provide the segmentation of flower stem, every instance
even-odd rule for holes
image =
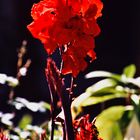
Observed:
[[[51,127],[51,136],[50,140],[53,140],[54,136],[54,128],[55,124],[54,119],[54,113],[52,113],[52,118],[51,122],[52,120],[51,124],[52,122]]]
[[[63,140],[66,140],[66,135],[65,126],[64,122],[60,123],[62,124],[63,132]]]
[[[61,74],[62,72],[63,64],[63,60],[61,60],[60,65],[60,70],[59,70]],[[62,56],[62,52],[63,54],[61,47],[59,47],[59,52],[60,56]]]
[[[69,93],[70,99],[70,103],[72,103],[73,97],[73,91],[74,83],[74,79],[72,75],[71,78],[71,83]]]
[[[48,85],[50,93],[51,99],[51,124],[52,122],[51,127],[51,135],[50,140],[53,140],[54,136],[54,132],[55,120],[54,122],[55,116],[55,110],[56,106],[55,95],[55,91],[51,81],[51,78],[50,80],[48,76]]]
[[[61,98],[64,114],[65,120],[64,120],[66,132],[66,140],[74,140],[74,135],[72,121],[71,108],[70,110],[71,103],[70,102],[69,95],[66,91],[65,89],[65,93],[64,91],[62,95],[61,94]]]
[[[55,119],[56,118],[53,118],[54,116],[55,117],[53,113],[55,113],[57,104],[57,99],[56,97],[58,96],[61,102],[63,111],[64,111],[64,121],[65,129],[64,134],[66,131],[66,140],[74,140],[74,134],[72,121],[71,108],[71,102],[69,97],[69,93],[66,89],[64,81],[61,76],[61,74],[59,70],[57,68],[54,62],[50,59],[48,59],[47,68],[46,72],[48,84],[50,90],[51,100],[52,110],[51,108],[52,112],[52,119],[53,120]],[[53,124],[53,121],[52,121],[52,123]],[[54,126],[52,125],[52,127],[53,127]],[[54,130],[52,129],[54,128],[51,129]]]

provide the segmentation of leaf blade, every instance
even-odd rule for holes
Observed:
[[[131,65],[126,66],[123,71],[123,73],[126,77],[131,78],[133,78],[136,72],[136,66],[133,64],[129,64]]]

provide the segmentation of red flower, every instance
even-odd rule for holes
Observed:
[[[8,139],[6,135],[4,135],[4,134],[0,129],[0,140],[9,140],[9,137]]]
[[[79,72],[79,70],[82,71],[87,67],[87,62],[86,64],[85,58],[87,55],[91,57],[93,59],[95,59],[95,55],[96,57],[94,50],[93,52],[94,45],[94,41],[92,37],[90,36],[82,35],[78,37],[75,41],[67,50],[62,56],[62,58],[64,62],[64,67],[62,71],[63,75],[64,74],[72,73],[75,78]]]
[[[43,0],[38,3],[33,5],[31,14],[34,20],[29,26],[28,24],[28,29],[30,30],[34,37],[40,39],[44,45],[46,50],[48,54],[52,54],[55,50],[58,47],[62,48],[63,45],[67,46],[67,48],[64,53],[62,57],[64,61],[64,65],[62,73],[64,74],[68,73],[72,73],[74,75],[72,76],[77,76],[78,73],[86,68],[86,64],[85,60],[84,60],[87,55],[91,57],[93,61],[95,58],[95,53],[93,52],[94,44],[94,37],[98,35],[100,31],[100,29],[97,23],[96,24],[96,19],[101,16],[101,12],[103,5],[101,1],[99,0]],[[76,68],[75,70],[75,66],[77,66]]]
[[[98,137],[98,133],[97,129],[94,124],[90,123],[89,120],[89,115],[85,115],[87,116],[84,116],[74,122],[75,137],[75,140],[102,140],[102,139]]]

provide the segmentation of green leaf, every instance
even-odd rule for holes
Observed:
[[[106,79],[102,80],[98,82],[92,86],[87,89],[86,92],[82,94],[76,98],[75,99],[72,103],[72,109],[73,113],[75,116],[81,112],[82,111],[82,107],[89,106],[100,103],[116,98],[124,98],[128,95],[123,91],[123,87],[121,90],[118,90],[116,87],[117,83],[116,80],[110,79]]]
[[[90,97],[84,100],[81,104],[82,107],[89,106],[104,102],[112,99],[119,98],[123,98],[127,97],[123,94],[113,94],[109,95],[97,97],[93,96],[95,97]]]
[[[115,87],[117,84],[117,82],[115,80],[111,79],[107,78],[109,79],[105,79],[100,81],[89,87],[86,91],[87,92],[91,95],[95,95],[93,94],[105,88],[111,87]]]
[[[116,85],[116,82],[114,80],[110,79],[106,79],[102,80],[98,82],[92,86],[87,89],[85,93],[82,94],[76,98],[75,99],[72,104],[72,105],[77,108],[82,105],[80,104],[85,101],[84,100],[88,99],[90,96],[94,96],[94,92],[95,93],[101,90],[102,90],[107,87],[111,87]]]
[[[117,84],[115,80],[109,79],[106,79],[102,80],[98,82],[86,90],[87,91],[76,98],[75,99],[72,103],[72,106],[75,111],[73,112],[77,112],[81,111],[81,106],[83,102],[91,96],[94,96],[94,92],[95,93],[105,88],[109,87],[113,87]]]
[[[49,110],[51,109],[51,105],[49,103],[45,102],[44,103],[43,107],[44,107]]]
[[[133,78],[136,72],[136,66],[133,64],[129,65],[128,66],[124,68],[123,73],[126,77],[131,78]]]
[[[107,78],[111,78],[117,80],[121,81],[119,80],[121,80],[121,75],[115,74],[110,72],[104,71],[94,71],[89,73],[85,76],[87,79],[92,78],[102,78],[106,77]]]
[[[134,94],[135,95],[131,95],[132,106],[133,105],[134,106],[134,110],[140,124],[140,97],[138,95]]]
[[[30,125],[32,121],[32,117],[30,115],[26,114],[27,115],[24,115],[19,123],[18,127],[19,125],[19,128],[23,129],[26,128],[26,127],[29,123]]]
[[[91,90],[93,89],[89,87],[87,91],[86,90],[87,95],[89,92],[91,96],[96,96],[94,97],[99,96],[103,96],[113,94],[122,94],[126,95],[126,92],[124,88],[122,86],[120,90],[119,88],[121,87],[117,86],[113,87],[115,86],[111,87],[109,87],[98,90],[94,92],[94,91]]]
[[[134,115],[134,110],[133,106],[127,106],[128,109],[125,111],[121,118],[119,122],[121,130],[123,135],[126,133],[126,129],[130,123]]]
[[[86,93],[84,93],[82,94],[76,98],[74,100],[72,103],[72,105],[71,105],[73,117],[76,117],[82,110],[82,102],[85,102],[83,101],[90,97],[90,94]]]
[[[104,102],[112,99],[119,98],[126,98],[128,96],[124,91],[120,91],[117,89],[113,87],[107,87],[109,88],[105,88],[94,93],[93,94],[90,90],[90,92],[86,92],[82,94],[76,98],[75,99],[72,103],[72,110],[75,115],[77,115],[81,112],[83,107],[89,106]]]
[[[106,140],[123,140],[123,137],[120,124],[120,121],[123,115],[126,110],[130,110],[131,109],[123,106],[113,106],[115,107],[111,107],[105,110],[100,114],[97,116],[97,120],[96,120],[95,124],[97,127],[98,128],[100,137],[101,137]]]

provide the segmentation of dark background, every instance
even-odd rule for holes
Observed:
[[[30,67],[26,77],[23,77],[20,81],[20,85],[16,88],[15,92],[15,96],[25,97],[31,101],[37,101],[42,100],[49,101],[49,96],[47,84],[44,70],[46,65],[46,61],[47,55],[44,50],[42,45],[39,40],[34,39],[26,28],[26,27],[32,20],[30,14],[30,10],[33,3],[38,2],[37,0],[0,0],[0,73],[4,73],[10,76],[16,76],[17,50],[21,46],[23,39],[28,41],[27,49],[27,53],[24,59],[30,58],[32,61],[31,67]],[[136,64],[137,68],[137,75],[140,76],[140,61],[139,63],[140,55],[140,11],[139,13],[140,5],[140,1],[138,0],[133,1],[125,0],[103,0],[104,6],[103,15],[98,21],[102,31],[100,35],[96,39],[96,46],[97,60],[90,64],[88,68],[82,73],[78,77],[76,81],[77,85],[78,85],[75,91],[75,95],[82,93],[88,86],[92,84],[91,81],[84,79],[84,75],[89,72],[95,70],[105,70],[118,73],[121,73],[123,67],[127,65],[132,63]],[[6,85],[0,85],[0,109],[5,110],[5,99],[8,97],[9,89]]]

